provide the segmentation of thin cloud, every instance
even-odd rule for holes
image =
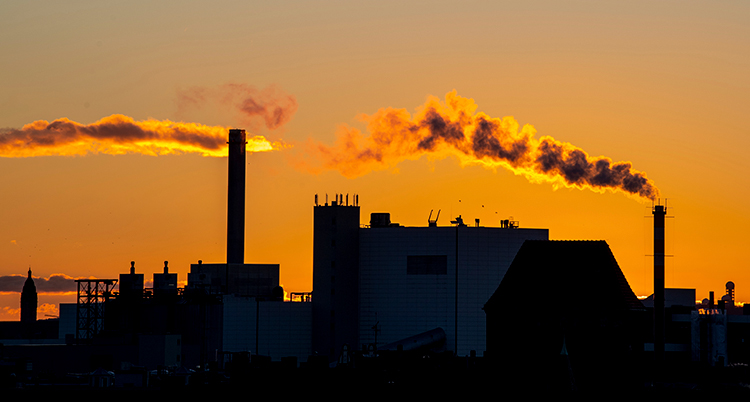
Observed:
[[[63,274],[54,274],[47,278],[37,277],[32,276],[38,293],[42,294],[47,293],[64,293],[77,292],[77,285],[74,278]],[[9,275],[7,276],[0,276],[0,292],[20,293],[28,276],[20,275]]]

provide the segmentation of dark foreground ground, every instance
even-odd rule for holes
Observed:
[[[747,400],[750,395],[750,369],[744,365],[720,368],[694,366],[687,364],[667,366],[657,382],[648,370],[634,370],[630,368],[586,378],[579,371],[578,378],[570,372],[543,367],[519,369],[494,365],[488,366],[480,360],[450,359],[438,365],[415,362],[403,362],[399,365],[389,364],[385,366],[377,364],[340,368],[282,368],[273,366],[257,367],[247,366],[224,371],[193,373],[186,382],[184,376],[177,378],[166,373],[149,375],[148,387],[122,387],[94,388],[88,385],[85,377],[69,377],[65,379],[6,382],[0,391],[1,399],[11,401],[15,397],[29,397],[33,398],[79,396],[123,397],[156,400],[179,397],[198,398],[213,398],[235,395],[252,398],[256,396],[301,397],[308,399],[316,395],[340,397],[419,395],[423,397],[451,398],[463,395],[469,396],[490,395],[494,397],[505,397],[511,395],[554,397],[566,396],[599,398],[603,397],[638,398],[739,396]]]

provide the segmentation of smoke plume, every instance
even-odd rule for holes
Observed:
[[[226,147],[228,127],[202,125],[197,123],[189,123],[153,120],[138,121],[123,115],[111,115],[91,124],[82,124],[63,118],[50,122],[40,120],[26,125],[19,129],[0,129],[0,157],[25,157],[55,155],[81,155],[101,153],[115,155],[131,153],[154,155],[196,153],[206,156],[222,157],[227,155]],[[248,137],[247,152],[267,151],[284,147],[282,143],[272,143],[261,136]]]
[[[614,162],[605,156],[592,157],[579,148],[548,136],[535,139],[536,130],[530,125],[524,125],[519,131],[519,124],[512,117],[492,118],[483,113],[476,113],[477,106],[472,99],[460,97],[454,91],[447,94],[445,103],[431,96],[413,117],[404,109],[384,108],[369,116],[364,115],[359,118],[367,124],[367,135],[352,127],[342,126],[337,133],[337,140],[333,147],[308,140],[308,159],[300,163],[303,169],[316,173],[326,170],[337,170],[346,177],[357,177],[374,170],[387,169],[406,159],[415,160],[424,155],[440,158],[452,155],[458,157],[462,164],[479,164],[490,168],[503,167],[534,182],[549,182],[556,186],[584,188],[600,192],[608,190],[621,192],[644,199],[655,199],[659,191],[644,173],[633,169],[630,162]]]
[[[195,87],[179,91],[177,101],[179,110],[183,112],[190,107],[201,107],[212,101],[217,101],[223,105],[232,107],[236,111],[240,123],[255,130],[259,129],[258,120],[262,121],[268,130],[276,130],[291,120],[297,109],[298,105],[295,97],[287,94],[276,86],[272,85],[260,90],[250,85],[232,83],[223,85],[217,88]]]

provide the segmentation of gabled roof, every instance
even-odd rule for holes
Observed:
[[[485,305],[485,310],[501,309],[505,306],[522,306],[531,303],[537,305],[544,303],[549,305],[560,304],[566,309],[574,305],[584,307],[589,313],[601,310],[620,311],[644,308],[632,291],[606,241],[553,241],[527,240],[523,244],[497,289]]]

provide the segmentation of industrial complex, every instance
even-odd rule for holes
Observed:
[[[21,323],[0,322],[0,358],[6,387],[12,372],[15,382],[41,375],[60,378],[72,373],[91,373],[86,380],[90,386],[147,386],[155,371],[175,382],[190,383],[189,377],[205,371],[236,373],[239,368],[282,367],[290,370],[377,367],[385,371],[431,356],[431,368],[499,370],[514,381],[542,376],[561,389],[591,388],[632,383],[659,376],[672,364],[691,364],[718,367],[750,362],[750,312],[734,305],[734,283],[718,305],[711,299],[696,307],[694,290],[664,288],[664,205],[654,205],[655,294],[643,302],[635,296],[605,241],[550,241],[548,229],[521,228],[517,221],[503,220],[496,227],[465,223],[461,216],[451,218],[450,225],[438,226],[439,212],[422,227],[406,227],[392,221],[389,212],[372,213],[368,221],[362,222],[358,196],[340,195],[313,204],[313,291],[291,294],[286,300],[279,284],[279,264],[245,264],[245,130],[229,130],[227,245],[227,262],[191,264],[185,288],[178,288],[178,278],[165,261],[162,272],[153,273],[153,287],[147,289],[134,261],[119,278],[78,280],[78,303],[60,306],[60,319],[36,321],[36,292],[30,269],[21,298]],[[569,294],[586,295],[579,301],[534,310],[526,308],[531,288],[553,300],[567,300]]]

